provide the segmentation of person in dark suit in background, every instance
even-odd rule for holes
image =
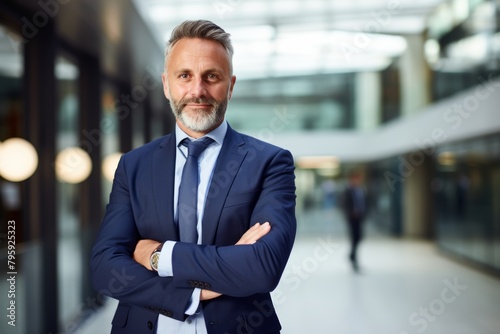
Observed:
[[[349,257],[354,271],[359,272],[359,266],[357,253],[359,244],[362,238],[362,227],[366,212],[366,195],[361,185],[362,183],[362,174],[358,171],[353,171],[349,174],[348,181],[348,185],[344,191],[343,202],[343,207],[346,218],[351,245]]]
[[[234,131],[223,118],[236,81],[232,67],[233,50],[229,36],[223,29],[208,20],[185,21],[172,32],[166,55],[165,71],[162,75],[164,90],[176,119],[176,128],[174,132],[123,155],[117,168],[105,216],[92,252],[91,265],[93,285],[99,291],[120,301],[112,323],[112,333],[176,333],[203,333],[214,334],[237,333],[267,334],[280,332],[281,327],[269,293],[277,286],[290,254],[296,233],[294,163],[290,152]]]

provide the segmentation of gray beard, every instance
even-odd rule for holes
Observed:
[[[170,104],[174,116],[185,126],[189,129],[196,132],[206,132],[221,124],[224,119],[226,109],[227,109],[228,100],[227,98],[219,102],[212,99],[200,98],[196,99],[185,99],[177,103],[171,99]],[[210,111],[200,110],[196,110],[196,115],[192,116],[185,113],[183,111],[186,104],[191,102],[200,103],[210,103],[213,107]]]

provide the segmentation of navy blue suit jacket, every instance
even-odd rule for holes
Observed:
[[[154,333],[159,313],[182,321],[186,318],[184,313],[195,287],[212,290],[224,294],[218,298],[202,302],[208,334],[245,333],[278,333],[281,328],[269,294],[278,284],[292,248],[296,232],[294,166],[290,152],[239,133],[229,127],[215,167],[206,202],[203,220],[201,245],[178,242],[173,251],[173,277],[161,277],[134,261],[132,255],[139,239],[152,239],[160,241],[179,240],[178,231],[173,215],[174,174],[176,150],[175,134],[170,134],[125,154],[118,165],[109,202],[91,257],[91,268],[94,287],[101,293],[120,300],[113,322],[113,333]],[[253,245],[234,245],[249,227],[258,222],[262,223],[270,221],[271,231]]]

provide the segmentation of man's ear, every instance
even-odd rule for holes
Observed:
[[[165,97],[169,100],[170,100],[170,95],[168,87],[167,73],[165,72],[163,72],[161,78],[162,76],[163,89]]]
[[[231,78],[230,83],[229,91],[228,96],[228,100],[230,100],[232,96],[233,89],[236,81],[236,76],[233,75]]]

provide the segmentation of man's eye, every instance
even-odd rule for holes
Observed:
[[[179,77],[183,79],[187,79],[188,78],[188,74],[184,73],[182,74],[180,74]]]
[[[207,76],[209,80],[214,80],[218,79],[218,76],[215,74],[208,74],[208,76]]]

